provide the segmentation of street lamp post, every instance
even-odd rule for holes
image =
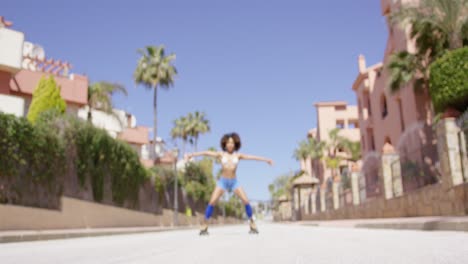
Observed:
[[[179,151],[176,147],[173,151],[174,157],[174,175],[175,179],[174,184],[174,226],[177,226],[178,224],[178,201],[177,188],[178,184],[177,169],[177,163]]]

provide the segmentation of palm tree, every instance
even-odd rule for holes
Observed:
[[[179,137],[182,141],[183,146],[182,147],[182,154],[184,155],[186,151],[186,144],[189,139],[190,134],[190,130],[189,129],[190,125],[189,120],[185,117],[181,117],[175,120],[174,121],[174,126],[171,131],[171,137],[174,139],[178,139]]]
[[[361,158],[361,143],[358,141],[355,142],[348,139],[343,139],[341,144],[344,148],[345,152],[347,152],[348,156],[346,159],[352,162],[356,162],[360,160]]]
[[[301,161],[307,159],[308,155],[308,144],[306,140],[301,140],[303,141],[299,142],[299,146],[294,150],[293,156],[297,161]]]
[[[306,140],[304,140],[300,142],[298,148],[296,148],[293,154],[293,156],[296,160],[301,161],[305,161],[308,157],[312,160],[321,160],[323,157],[323,151],[325,147],[326,143],[321,141],[319,141],[314,138],[309,138]]]
[[[357,163],[361,158],[361,143],[358,141],[355,142],[347,139],[343,139],[342,144],[343,147],[347,155],[346,159],[352,164],[352,171],[356,171],[358,170]],[[347,189],[351,188],[350,176],[346,175],[342,175],[342,179],[345,189]]]
[[[120,84],[102,81],[91,84],[88,88],[88,114],[87,118],[88,122],[92,122],[92,109],[99,110],[111,115],[115,115],[113,110],[112,95],[118,92],[120,92],[127,96],[127,91],[125,87]],[[117,116],[116,118],[120,123],[121,121]]]
[[[188,119],[190,120],[190,135],[193,139],[195,148],[195,152],[197,151],[198,139],[200,135],[205,133],[210,132],[209,120],[205,119],[205,115],[203,112],[201,113],[197,111],[192,115],[190,112]]]
[[[308,154],[311,159],[321,159],[323,156],[323,151],[326,145],[326,143],[322,141],[319,141],[312,137],[308,139]]]
[[[165,55],[165,51],[164,46],[147,46],[145,50],[140,49],[138,51],[141,55],[134,73],[134,79],[137,84],[142,84],[148,89],[153,89],[154,93],[153,104],[154,123],[153,142],[156,142],[157,136],[157,88],[160,87],[167,89],[173,85],[175,75],[176,77],[177,72],[176,68],[171,63],[176,58],[175,54]]]
[[[417,6],[413,5],[405,5],[391,15],[389,20],[394,24],[399,24],[405,27],[411,25],[411,30],[410,37],[415,39],[417,51],[414,55],[406,51],[401,51],[391,56],[387,67],[390,71],[391,76],[389,85],[392,92],[400,90],[402,86],[414,80],[414,88],[428,90],[429,71],[428,70],[429,65],[446,51],[462,47],[468,40],[468,0],[421,0]]]
[[[336,171],[339,167],[342,158],[337,155],[338,150],[343,144],[344,139],[339,135],[340,129],[336,128],[330,131],[329,132],[329,141],[327,145],[327,154],[326,161],[327,167],[331,169],[333,178],[336,178]]]

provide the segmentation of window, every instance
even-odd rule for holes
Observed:
[[[351,129],[355,129],[359,128],[359,122],[356,120],[349,120],[348,123],[348,128]]]
[[[336,123],[336,128],[343,129],[344,129],[344,120],[337,120]]]
[[[386,98],[384,94],[382,94],[381,99],[380,106],[381,104],[381,111],[382,119],[383,119],[388,115],[388,111],[387,102]]]
[[[368,109],[368,115],[371,116],[372,116],[371,105],[369,92],[365,92],[364,96],[367,109]]]
[[[404,119],[403,115],[402,104],[401,99],[397,99],[398,107],[399,107],[400,119],[401,131],[403,132],[405,129]]]
[[[338,105],[336,106],[335,107],[335,111],[344,111],[348,108],[347,107],[346,105]]]
[[[358,108],[359,116],[362,116],[362,106],[361,101],[362,100],[358,99]]]

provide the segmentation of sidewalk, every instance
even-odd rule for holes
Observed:
[[[113,228],[99,228],[77,229],[48,230],[29,230],[7,231],[0,231],[0,243],[22,242],[29,241],[60,239],[84,237],[105,236],[113,235],[130,234],[157,232],[181,230],[193,229],[197,229],[197,226],[179,226],[175,227],[135,227]]]
[[[299,221],[298,224],[308,226],[336,227],[351,228],[364,228],[387,229],[425,230],[426,231],[461,231],[468,232],[468,216],[454,216],[452,217],[437,216],[433,217],[418,217],[396,218],[361,219],[332,220],[330,221]]]
[[[132,227],[110,228],[96,228],[74,229],[41,230],[28,230],[0,231],[0,243],[24,242],[31,241],[61,239],[85,237],[91,237],[115,235],[134,234],[143,233],[162,232],[184,230],[193,230],[198,233],[199,225],[193,225],[191,226],[175,226],[177,227],[169,226],[145,227]],[[235,225],[237,224],[216,224],[210,225],[210,229],[226,226]]]

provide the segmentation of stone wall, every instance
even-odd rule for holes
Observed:
[[[127,209],[63,196],[61,199],[61,210],[54,210],[12,205],[4,205],[0,204],[0,230],[30,230],[53,229],[103,228],[116,227],[166,226],[172,226],[174,214],[172,210],[163,209],[161,213],[150,213]],[[203,215],[200,213],[188,218],[185,214],[179,213],[178,218],[179,225],[198,225]],[[243,220],[228,217],[224,218],[215,216],[211,221],[212,224],[239,223]]]
[[[424,216],[455,216],[468,215],[468,183],[464,183],[453,187],[446,187],[442,184],[435,184],[418,189],[399,197],[393,198],[387,200],[383,197],[379,197],[366,200],[362,204],[353,206],[349,205],[340,209],[327,211],[314,214],[303,214],[303,220],[325,220],[348,219],[371,218],[411,217]]]

